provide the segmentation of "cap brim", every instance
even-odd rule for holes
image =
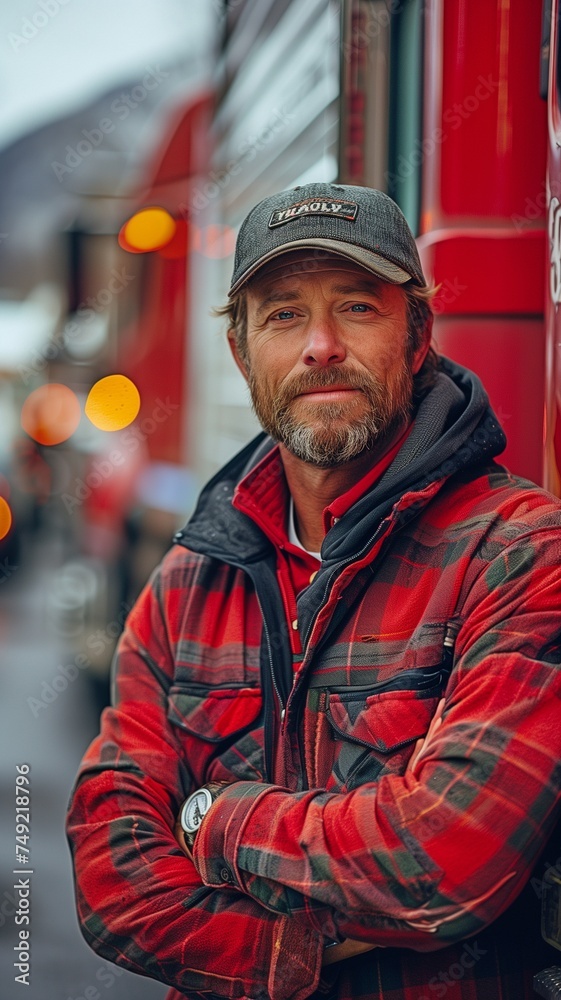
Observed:
[[[306,248],[314,248],[330,250],[358,264],[375,275],[393,284],[403,284],[412,279],[412,275],[408,274],[405,270],[382,257],[361,247],[338,240],[325,238],[298,239],[287,243],[265,254],[249,267],[242,274],[231,287],[228,293],[229,298],[235,294],[256,272],[273,259],[295,250]]]

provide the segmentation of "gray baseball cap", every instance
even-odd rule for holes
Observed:
[[[336,253],[358,264],[390,283],[402,284],[411,280],[420,285],[426,284],[413,235],[402,212],[394,201],[383,192],[371,188],[331,183],[310,183],[268,197],[254,207],[241,225],[237,240],[232,281],[228,295],[232,296],[266,263],[290,251],[312,248]]]

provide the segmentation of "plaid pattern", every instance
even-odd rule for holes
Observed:
[[[275,658],[291,657],[282,609],[272,618],[264,587],[271,582],[257,556],[246,568],[213,556],[216,515],[209,524],[205,555],[175,545],[130,614],[116,662],[114,703],[81,766],[68,821],[77,879],[77,903],[83,934],[101,956],[175,987],[169,998],[208,996],[286,1000],[314,995],[342,1000],[420,1000],[446,996],[448,1000],[518,1000],[532,997],[531,976],[553,960],[537,943],[539,880],[556,847],[539,860],[560,812],[561,758],[561,511],[557,500],[490,463],[405,494],[384,520],[366,553],[337,572],[308,631],[281,727],[279,695],[265,682],[263,647]],[[217,800],[196,839],[194,865],[177,849],[172,832],[180,803],[191,790],[212,779],[234,782]],[[379,948],[320,971],[325,938],[373,941]],[[441,695],[446,697],[445,719],[412,773],[405,770],[417,738],[424,734]],[[518,895],[534,870],[534,883]]]

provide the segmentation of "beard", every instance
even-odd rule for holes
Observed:
[[[333,467],[354,459],[365,451],[390,440],[409,418],[412,412],[413,378],[408,361],[405,357],[402,365],[387,383],[370,374],[341,369],[337,366],[309,371],[282,384],[273,392],[264,378],[258,376],[249,365],[248,384],[255,413],[265,431],[276,441],[283,444],[293,455],[305,462],[323,468]],[[345,401],[306,404],[305,397],[295,400],[303,392],[326,388],[335,385],[359,389],[361,394]]]

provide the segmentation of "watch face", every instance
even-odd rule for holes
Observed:
[[[180,820],[182,828],[185,832],[191,834],[197,831],[206,813],[212,804],[213,800],[212,796],[209,790],[205,788],[201,788],[192,794],[185,802],[182,809]]]

